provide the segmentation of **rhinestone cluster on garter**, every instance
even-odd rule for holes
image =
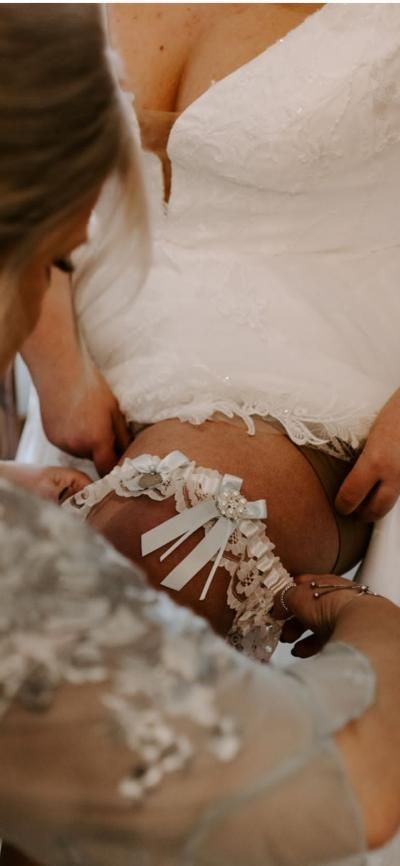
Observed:
[[[171,518],[142,536],[142,550],[144,555],[173,541],[172,546],[161,555],[164,560],[186,538],[202,526],[205,534],[203,542],[191,553],[203,548],[203,561],[197,558],[193,567],[193,555],[186,558],[162,581],[162,585],[177,591],[183,588],[207,562],[211,564],[211,570],[200,599],[205,598],[218,567],[224,568],[231,578],[227,594],[227,603],[235,613],[233,624],[227,637],[228,642],[244,653],[265,663],[269,660],[279,640],[281,624],[271,615],[275,597],[286,587],[293,584],[293,580],[274,552],[274,546],[265,531],[266,504],[264,500],[250,502],[239,492],[243,480],[235,476],[222,476],[218,471],[198,466],[180,452],[173,452],[163,459],[148,455],[126,460],[106,477],[73,496],[64,506],[78,512],[84,519],[93,506],[112,491],[121,497],[146,495],[150,498],[160,500],[174,496],[178,516]]]
[[[237,490],[224,490],[222,494],[217,499],[217,505],[218,509],[223,516],[237,520],[241,519],[244,514],[247,501]]]

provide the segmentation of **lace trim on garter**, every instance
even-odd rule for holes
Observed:
[[[248,502],[240,492],[243,479],[230,475],[222,475],[216,470],[199,467],[180,452],[176,451],[163,458],[144,454],[132,460],[128,458],[104,478],[90,485],[69,499],[63,507],[73,511],[85,520],[93,507],[112,491],[122,497],[135,497],[143,495],[158,501],[174,496],[177,515],[141,536],[143,556],[172,542],[171,546],[162,554],[161,559],[165,558],[200,527],[204,527],[205,537],[177,567],[164,578],[161,585],[179,592],[209,561],[212,566],[200,598],[205,599],[218,567],[223,567],[231,577],[226,602],[236,615],[227,638],[228,642],[246,655],[264,662],[269,660],[279,640],[281,625],[271,614],[275,595],[285,587],[292,584],[293,580],[273,551],[274,545],[266,534],[264,520],[267,515],[266,501]]]

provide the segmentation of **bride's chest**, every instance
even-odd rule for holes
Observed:
[[[374,4],[367,7],[339,7],[335,4],[308,18],[301,26],[275,41],[269,48],[222,80],[216,81],[182,113],[171,135],[169,153],[173,164],[204,170],[246,186],[280,192],[301,192],[312,189],[335,191],[338,185],[368,186],[377,180],[382,154],[386,155],[400,143],[400,10],[388,7],[383,12]]]
[[[247,64],[302,23],[317,8],[317,4],[293,4],[289,6],[282,4],[251,4],[227,4],[222,14],[218,10],[204,19],[204,24],[199,26],[196,38],[191,42],[184,65],[180,72],[174,106],[176,111],[182,112],[209,89],[210,85],[223,79]]]

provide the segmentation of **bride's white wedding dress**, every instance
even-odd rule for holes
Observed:
[[[200,422],[217,411],[241,415],[250,428],[253,414],[277,417],[295,443],[312,443],[342,456],[363,443],[375,414],[400,383],[400,11],[397,5],[343,5],[329,4],[253,60],[210,88],[183,112],[172,129],[168,150],[172,165],[172,191],[168,208],[162,206],[162,181],[158,159],[147,154],[144,161],[151,201],[154,259],[146,284],[137,296],[137,261],[123,267],[115,280],[115,262],[101,267],[91,278],[78,281],[76,301],[80,325],[91,354],[106,375],[129,419],[145,423],[171,417]],[[373,539],[365,578],[400,602],[398,534],[400,515],[399,507],[383,521]],[[93,249],[118,233],[113,189],[107,188],[98,210]],[[20,456],[45,461],[34,423],[28,425]]]
[[[147,423],[170,416],[201,422],[217,408],[250,417],[254,413],[279,417],[293,439],[303,441],[342,439],[358,447],[378,409],[400,383],[399,296],[400,256],[399,232],[400,164],[400,12],[395,6],[326,7],[257,58],[214,85],[182,113],[172,130],[168,148],[172,166],[172,193],[168,208],[155,227],[154,264],[140,296],[133,302],[129,292],[130,274],[125,271],[109,292],[104,292],[104,274],[78,291],[77,303],[87,343],[111,382],[129,418]]]

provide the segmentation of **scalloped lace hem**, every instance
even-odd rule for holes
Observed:
[[[290,408],[272,401],[245,403],[241,404],[233,400],[209,400],[205,401],[193,401],[187,404],[182,404],[154,413],[138,412],[136,403],[135,419],[145,424],[174,418],[197,425],[213,418],[217,412],[229,418],[238,417],[242,419],[250,435],[255,435],[254,417],[277,421],[295,445],[314,447],[340,459],[349,460],[353,459],[364,444],[370,428],[376,416],[374,413],[333,413],[328,417],[319,417],[309,414],[300,404]],[[128,415],[133,414],[127,410]]]

